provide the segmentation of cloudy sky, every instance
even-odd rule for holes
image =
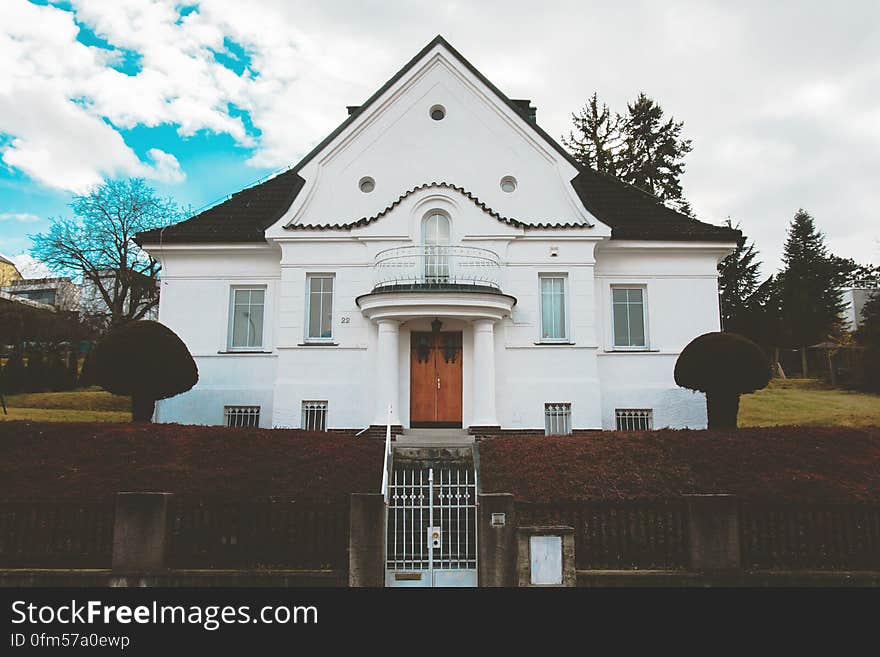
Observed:
[[[161,192],[197,209],[295,162],[346,117],[345,106],[362,102],[439,32],[510,97],[533,99],[541,126],[556,137],[567,131],[571,115],[594,90],[616,111],[643,90],[684,124],[693,144],[683,185],[699,217],[717,224],[731,216],[759,245],[767,274],[775,270],[788,221],[799,206],[812,212],[835,253],[880,265],[880,2],[694,2],[482,1],[478,2],[227,0],[76,0],[52,3],[0,0],[0,252],[14,256],[29,249],[28,234],[45,230],[50,216],[64,214],[71,195],[111,176],[144,176]]]

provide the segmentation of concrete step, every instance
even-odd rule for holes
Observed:
[[[395,439],[395,445],[399,446],[426,447],[436,448],[469,446],[474,444],[474,438],[468,434],[466,430],[458,429],[438,428],[440,429],[407,429]]]

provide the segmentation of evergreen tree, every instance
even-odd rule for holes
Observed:
[[[623,128],[624,120],[619,114],[612,114],[605,102],[600,105],[595,91],[584,107],[577,113],[572,113],[573,130],[569,132],[569,136],[562,138],[563,144],[568,147],[574,157],[580,164],[611,175],[617,175],[618,156],[624,140]]]
[[[643,93],[627,106],[627,114],[612,113],[604,103],[600,103],[595,92],[583,108],[572,116],[573,130],[562,140],[580,164],[614,176],[651,194],[670,207],[686,214],[691,214],[690,205],[683,196],[680,179],[684,171],[684,156],[692,150],[692,141],[682,138],[683,124],[665,116],[661,106]]]
[[[880,288],[872,294],[863,307],[861,313],[861,322],[856,334],[858,341],[865,346],[872,346],[880,349]]]
[[[799,209],[790,224],[783,255],[783,268],[778,277],[784,335],[789,345],[801,349],[803,374],[807,376],[806,348],[839,333],[841,328],[841,316],[844,306],[839,290],[848,275],[840,260],[829,254],[823,234],[817,230],[812,216],[803,209]]]
[[[862,310],[861,317],[862,322],[856,334],[857,339],[865,348],[862,364],[863,370],[861,378],[861,386],[870,391],[880,392],[880,290],[877,290],[865,304]]]
[[[751,298],[759,286],[759,270],[761,263],[757,260],[758,252],[746,236],[742,236],[738,242],[736,250],[721,261],[718,266],[719,276],[719,291],[721,302],[721,317],[723,330],[742,334],[756,340],[749,325],[752,306],[757,300]],[[739,229],[739,223],[735,227],[729,217],[726,222],[728,227]]]
[[[628,112],[625,123],[625,135],[624,146],[620,156],[620,177],[625,181],[655,196],[670,207],[686,214],[691,214],[690,204],[684,199],[680,179],[684,172],[684,156],[692,150],[692,141],[682,137],[683,122],[676,122],[673,118],[665,119],[661,106],[641,92],[636,100],[628,105]]]

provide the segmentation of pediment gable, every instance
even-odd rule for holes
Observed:
[[[348,123],[308,157],[297,173],[305,180],[303,189],[289,209],[266,235],[277,238],[298,226],[322,227],[347,226],[380,216],[403,196],[428,184],[444,184],[464,190],[504,220],[526,226],[592,226],[598,221],[584,206],[570,184],[579,170],[547,141],[518,107],[478,75],[443,40],[436,40],[401,75],[353,115]],[[502,179],[514,179],[516,187],[511,193],[502,189]],[[360,181],[367,178],[375,183],[367,194],[360,189]],[[441,121],[431,117],[432,110],[439,107],[444,112]]]

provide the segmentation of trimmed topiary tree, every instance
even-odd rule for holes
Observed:
[[[131,396],[133,422],[150,422],[154,411],[156,401],[174,396],[192,388],[198,381],[197,366],[183,341],[171,330],[158,322],[142,320],[123,324],[112,330],[98,345],[94,353],[93,376],[95,383],[112,393]]]
[[[684,348],[675,365],[674,376],[677,385],[706,394],[708,429],[736,429],[740,395],[750,393],[765,387],[769,382],[771,375],[770,364],[760,347],[748,338],[734,333],[722,332],[711,332],[697,337]]]

